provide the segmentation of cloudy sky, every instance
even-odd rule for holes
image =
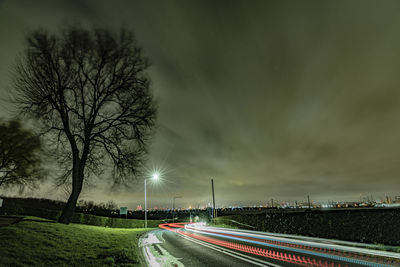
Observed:
[[[150,205],[171,206],[173,196],[182,196],[178,205],[204,205],[211,201],[210,179],[214,177],[217,205],[264,204],[268,199],[305,201],[308,193],[315,200],[356,200],[363,196],[400,195],[400,15],[400,1],[93,1],[15,1],[0,0],[0,92],[2,97],[0,116],[8,119],[12,108],[6,98],[10,86],[10,70],[23,47],[24,34],[30,29],[41,27],[56,29],[66,23],[79,23],[118,29],[122,24],[133,30],[152,63],[150,73],[153,83],[153,88],[159,104],[158,129],[152,145],[149,166],[163,170],[163,182],[149,188]],[[98,201],[114,200],[119,204],[133,208],[143,203],[143,183],[139,180],[133,188],[110,191],[108,181],[103,179],[93,182],[97,185],[85,189],[82,198]],[[24,193],[52,198],[64,198],[63,192],[54,193],[50,180],[37,191]]]

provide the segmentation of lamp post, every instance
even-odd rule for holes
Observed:
[[[145,228],[147,228],[147,177],[144,181],[145,201]],[[156,181],[159,179],[159,174],[156,173],[152,175],[152,179]]]
[[[212,217],[215,224],[215,219],[217,215],[216,207],[215,202],[214,186],[213,179],[211,179],[212,190],[213,206],[213,210]]]
[[[175,200],[178,198],[182,198],[182,196],[174,196],[173,201],[173,214],[172,212],[173,219],[173,223],[174,223],[175,215],[174,217],[175,211]]]

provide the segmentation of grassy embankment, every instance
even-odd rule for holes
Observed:
[[[42,219],[33,217],[26,217],[21,222],[0,228],[0,266],[122,266],[142,266],[138,245],[138,239],[141,234],[149,229],[142,228],[132,229],[108,228],[104,227],[75,224],[65,225]],[[31,221],[28,219],[41,220],[43,222]]]

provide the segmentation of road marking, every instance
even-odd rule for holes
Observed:
[[[220,252],[239,259],[255,265],[262,266],[266,266],[281,267],[281,265],[279,265],[271,263],[240,253],[230,250],[202,241],[196,239],[185,235],[181,234],[182,237],[193,242]]]
[[[161,266],[157,261],[155,257],[151,251],[150,248],[150,246],[144,246],[143,249],[144,253],[143,254],[145,255],[146,263],[149,265],[147,266],[156,267],[161,267]]]
[[[142,247],[143,254],[145,258],[147,266],[156,267],[164,267],[168,266],[185,267],[179,260],[182,258],[176,258],[167,252],[167,251],[158,244],[164,243],[159,240],[157,236],[152,232],[151,232],[142,237],[139,240],[139,246]]]
[[[144,246],[149,245],[162,243],[156,236],[154,233],[150,232],[146,237],[146,238],[141,239],[141,245]]]
[[[184,267],[184,263],[183,265],[179,260],[182,260],[182,258],[177,258],[171,255],[168,251],[157,244],[158,245],[154,245],[161,251],[163,256],[162,257],[160,260],[164,264],[161,266],[171,266],[180,267]]]

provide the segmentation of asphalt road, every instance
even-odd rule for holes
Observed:
[[[185,238],[173,232],[166,230],[157,230],[157,237],[164,241],[161,246],[171,254],[179,258],[179,261],[185,266],[244,266],[244,264],[248,264],[250,266],[257,266],[253,264],[249,264],[249,262],[233,256],[229,254],[224,253],[224,251],[214,247],[210,246],[208,247],[204,245]]]
[[[198,228],[189,226],[167,225],[162,229],[154,230],[141,239],[141,245],[149,266],[276,266],[375,266],[400,266],[400,261],[389,259],[391,254],[385,254],[383,258],[378,253],[374,255],[368,255],[369,251],[364,249],[350,248],[348,252],[344,246],[331,243],[327,244],[326,242],[319,243],[314,240],[301,240],[278,236],[270,236],[263,233],[203,227]]]

